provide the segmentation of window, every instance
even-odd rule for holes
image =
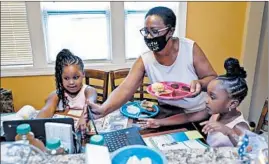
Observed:
[[[155,3],[149,2],[126,2],[124,3],[125,13],[125,26],[126,54],[126,58],[129,59],[136,58],[144,52],[149,51],[144,42],[144,40],[139,31],[140,29],[144,27],[144,19],[146,14],[148,10],[156,6],[164,6],[169,8],[173,10],[176,15],[177,16],[178,16],[178,12],[179,2],[153,2]],[[177,29],[175,35],[173,36],[178,36]]]
[[[84,61],[85,68],[108,70],[131,67],[135,59],[142,53],[148,50],[139,31],[143,26],[145,13],[151,8],[157,6],[166,6],[172,9],[175,13],[177,17],[177,26],[175,32],[175,36],[181,37],[185,36],[187,2],[133,2],[113,1],[109,2],[1,2],[1,77],[13,76],[50,75],[54,74],[54,64],[56,56],[61,49],[66,48],[70,49],[74,54],[81,57]]]
[[[109,51],[110,47],[109,40],[109,2],[41,2],[44,19],[45,32],[46,38],[48,57],[48,62],[50,63],[56,61],[56,56],[61,49],[66,48],[70,49],[74,54],[80,56],[83,60],[94,59],[105,59],[110,60],[110,55]]]
[[[30,39],[28,26],[27,21],[27,15],[25,2],[1,2],[1,67],[5,66],[32,65],[33,63],[32,52]]]

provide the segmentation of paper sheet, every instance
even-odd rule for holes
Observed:
[[[98,119],[99,120],[94,120],[95,122],[96,127],[99,133],[100,132],[108,132],[122,129],[127,128],[128,124],[128,118],[122,115],[119,110],[117,110],[107,115],[106,117]],[[91,121],[91,132],[95,132],[93,127]]]
[[[197,131],[188,131],[186,132],[179,132],[168,134],[143,138],[144,142],[145,140],[146,145],[152,148],[157,149],[162,151],[165,150],[187,149],[205,149],[208,147],[199,140],[199,138],[203,138],[201,134]]]
[[[186,136],[190,139],[188,140],[200,139],[198,138],[203,138],[203,137],[198,131],[194,130],[192,131],[187,131],[185,132]]]
[[[144,140],[147,146],[152,148],[157,149],[162,151],[167,150],[187,149],[206,149],[207,147],[199,141],[195,140],[189,140],[181,142],[173,142],[173,140],[169,140],[169,138],[161,136],[157,137],[152,137],[144,138]]]
[[[184,141],[184,144],[191,149],[205,149],[208,147],[206,146],[205,145],[200,142],[202,141],[192,140],[187,140],[189,141]]]
[[[69,110],[68,114],[71,115],[73,115],[79,117],[82,115],[83,111],[84,110]]]
[[[57,114],[55,114],[54,113],[53,118],[73,118],[74,122],[74,126],[75,128],[79,120],[79,118],[69,116]]]

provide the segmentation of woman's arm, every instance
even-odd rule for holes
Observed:
[[[193,59],[194,67],[199,78],[199,83],[201,84],[202,90],[206,91],[208,83],[215,78],[216,78],[217,74],[213,68],[202,50],[198,45],[197,43],[194,43],[193,48]]]
[[[192,113],[184,113],[175,115],[162,119],[159,120],[158,123],[159,121],[160,126],[165,126],[176,125],[183,124],[191,122],[195,122],[203,120],[209,116],[207,111],[205,110],[203,110],[198,112]]]
[[[112,112],[120,107],[129,100],[130,100],[133,95],[139,87],[143,79],[145,69],[143,63],[142,59],[140,56],[135,62],[132,67],[128,75],[124,80],[109,96],[107,100],[103,103],[101,107],[103,111],[103,115],[105,115],[111,112]]]
[[[58,96],[55,91],[49,95],[45,103],[45,105],[41,110],[37,116],[37,118],[49,118],[53,116],[56,110],[59,100]]]

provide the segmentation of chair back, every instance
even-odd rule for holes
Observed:
[[[91,86],[97,90],[97,103],[101,104],[106,101],[107,97],[108,97],[108,86],[109,76],[109,72],[104,71],[100,70],[90,69],[85,69],[85,83],[90,86]]]
[[[266,131],[268,131],[268,97],[265,101],[264,105],[263,106],[263,107],[258,123],[257,127],[255,132],[258,133],[260,133],[261,130]]]
[[[150,84],[148,77],[145,72],[144,77],[142,83],[141,82],[140,86],[137,90],[134,95],[131,99],[131,101],[138,100],[140,101],[145,100],[153,102],[158,103],[157,99],[152,97],[152,96],[147,93],[146,89]],[[121,69],[110,71],[111,83],[111,89],[112,91],[118,87],[121,83],[127,76],[130,70],[130,68],[124,68],[122,69]]]

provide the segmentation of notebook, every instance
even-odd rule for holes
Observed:
[[[163,151],[163,150],[167,150],[186,149],[206,149],[208,146],[201,141],[200,139],[204,138],[203,137],[198,131],[194,130],[190,131],[182,132],[177,132],[173,133],[160,135],[151,137],[147,137],[143,138],[145,143],[150,147],[153,148]]]

